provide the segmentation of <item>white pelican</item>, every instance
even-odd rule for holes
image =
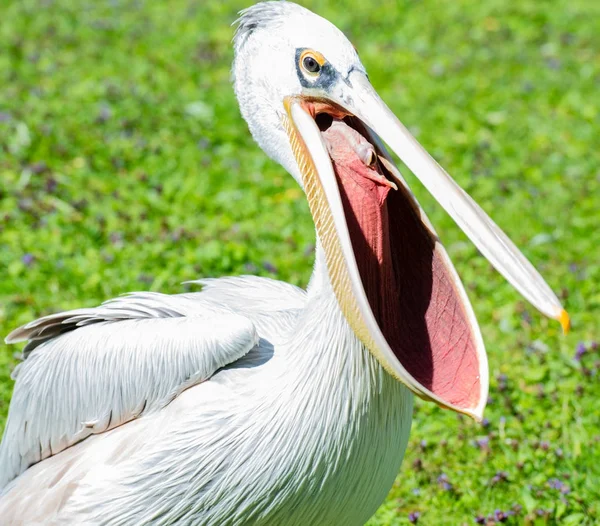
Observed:
[[[172,296],[139,292],[93,307],[47,316],[13,331],[6,342],[28,341],[16,372],[16,384],[0,451],[1,524],[57,524],[362,525],[384,500],[400,468],[411,425],[413,394],[480,419],[487,397],[488,375],[485,351],[475,316],[459,279],[435,232],[384,148],[384,141],[409,167],[491,262],[539,311],[568,325],[567,314],[540,275],[484,212],[421,147],[375,93],[354,47],[334,25],[307,10],[289,2],[263,2],[242,12],[235,37],[234,86],[243,116],[260,147],[291,174],[305,191],[316,226],[316,262],[307,291],[266,278],[244,277],[204,280],[202,292]]]

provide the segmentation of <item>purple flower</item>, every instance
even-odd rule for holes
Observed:
[[[416,511],[409,513],[409,514],[408,518],[410,522],[414,524],[418,523],[418,521],[421,515],[421,513],[417,511]]]
[[[553,478],[548,480],[548,484],[550,488],[555,489],[561,489],[562,485],[563,485],[561,481],[560,480],[556,478]]]
[[[103,103],[100,107],[96,120],[96,122],[101,124],[107,122],[112,116],[112,111],[109,105]]]
[[[537,387],[537,398],[542,399],[545,397],[544,385],[542,384],[537,384],[536,389]]]
[[[508,516],[504,511],[497,509],[494,512],[494,519],[498,522],[505,522],[508,518]]]
[[[272,263],[268,261],[264,261],[263,264],[263,268],[268,272],[273,273],[277,273],[277,269]]]
[[[507,386],[507,377],[505,374],[501,374],[497,376],[498,386],[498,390],[502,392],[506,390]]]
[[[148,274],[142,273],[137,276],[137,280],[148,285],[152,284],[154,280],[154,277]]]
[[[442,473],[437,479],[437,481],[439,485],[442,489],[446,491],[450,491],[453,489],[453,485],[450,483],[448,478],[446,474]]]
[[[481,422],[482,427],[486,428],[489,427],[490,423],[490,422],[487,418],[483,418]]]
[[[486,450],[489,449],[489,437],[488,438],[487,436],[476,439],[474,443],[475,447],[477,447],[482,450]]]
[[[574,357],[576,361],[580,361],[585,353],[586,353],[586,348],[582,341],[577,344],[576,350],[575,357]]]
[[[34,257],[32,254],[28,253],[27,253],[23,255],[22,260],[23,264],[29,267],[33,262],[34,261]]]
[[[124,244],[123,238],[123,234],[120,232],[115,231],[110,234],[109,237],[110,242],[115,246],[122,247]]]
[[[482,524],[482,525],[486,523],[486,519],[483,515],[479,514],[474,518],[474,522],[477,524]]]
[[[58,182],[53,177],[49,177],[46,181],[45,185],[47,193],[53,193],[56,189],[58,185]]]
[[[491,484],[494,485],[500,483],[498,482],[503,482],[508,480],[508,474],[504,471],[498,471],[491,480]]]
[[[548,486],[552,489],[559,490],[563,495],[566,494],[570,493],[570,489],[568,485],[564,484],[562,481],[557,478],[552,478],[548,480]]]

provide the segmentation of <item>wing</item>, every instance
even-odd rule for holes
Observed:
[[[268,278],[248,275],[249,276],[213,278],[208,278],[187,282],[202,285],[202,292],[181,294],[186,297],[195,297],[201,294],[202,298],[209,299],[219,304],[224,304],[238,312],[258,313],[257,312],[270,313],[302,309],[306,302],[306,291],[298,287],[285,282]]]
[[[12,332],[6,339],[7,343],[29,340],[23,352],[23,360],[13,372],[16,382],[0,450],[0,488],[31,465],[59,452],[93,434],[100,433],[136,418],[142,414],[160,409],[186,388],[210,378],[217,370],[241,358],[257,344],[258,338],[254,323],[248,318],[197,294],[195,298],[149,293],[137,293],[107,302],[96,308],[80,309],[41,318]]]
[[[294,330],[299,312],[305,307],[306,299],[306,291],[288,283],[263,277],[248,276],[239,277],[209,278],[191,282],[202,286],[202,292],[182,294],[182,296],[195,301],[200,299],[213,302],[219,305],[226,305],[235,312],[244,315],[253,321],[260,335],[274,345],[288,340],[290,331]]]

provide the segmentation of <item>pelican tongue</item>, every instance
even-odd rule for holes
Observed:
[[[384,165],[376,157],[367,165],[372,158],[363,154],[370,144],[365,137],[342,121],[334,120],[330,127],[321,133],[331,159],[340,194],[353,251],[365,294],[378,326],[402,367],[420,384],[445,404],[460,408],[475,408],[482,404],[481,368],[486,368],[484,352],[478,345],[478,330],[460,282],[442,246],[422,218],[422,213],[408,189],[401,183],[399,190],[386,176]]]

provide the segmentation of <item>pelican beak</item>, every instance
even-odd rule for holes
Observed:
[[[547,284],[525,257],[489,217],[432,158],[400,122],[375,92],[364,73],[355,71],[327,93],[285,99],[283,120],[300,172],[320,241],[324,250],[332,286],[343,313],[354,332],[388,372],[418,395],[442,406],[481,419],[487,398],[488,384],[487,356],[476,319],[463,286],[434,229],[383,146],[382,139],[414,173],[482,253],[511,284],[541,312],[560,321],[565,332],[569,326],[568,316]]]

